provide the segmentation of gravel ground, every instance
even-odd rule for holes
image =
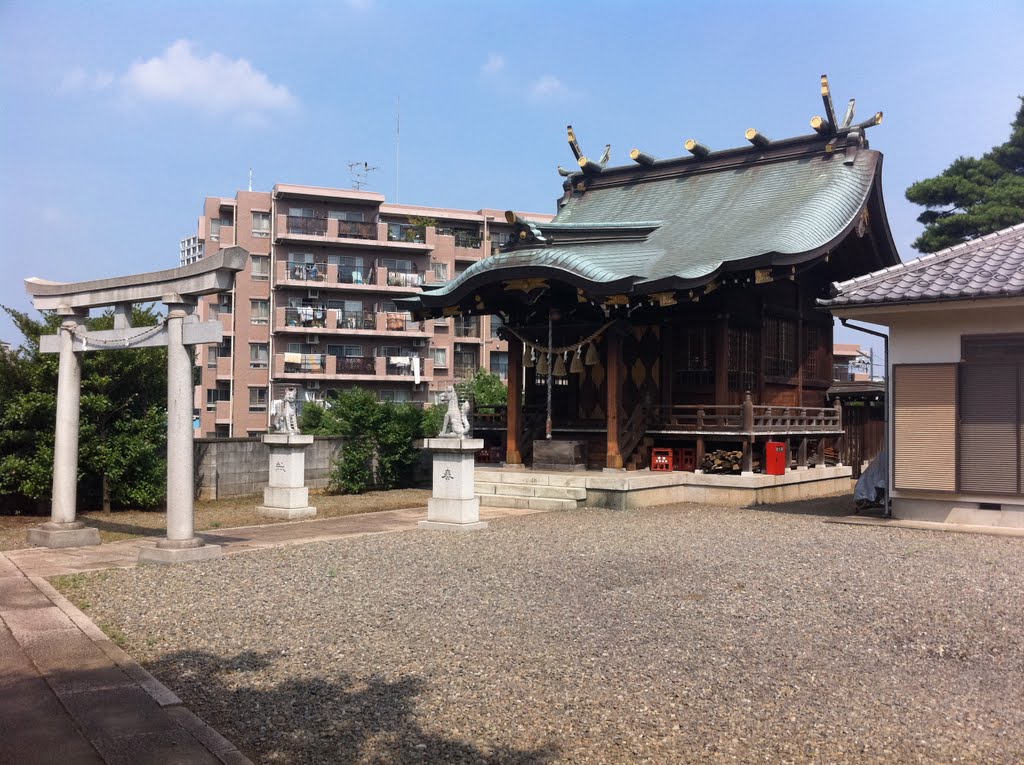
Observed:
[[[420,507],[425,507],[432,492],[425,489],[400,489],[389,491],[374,491],[359,495],[332,495],[316,492],[310,494],[310,504],[317,506],[317,518],[339,517],[353,514]],[[166,514],[160,511],[118,510],[108,515],[94,511],[80,512],[77,517],[87,525],[98,528],[103,542],[150,536],[164,536],[166,532]],[[257,516],[255,508],[262,503],[262,494],[195,503],[195,527],[198,531],[254,525],[267,525],[287,521]],[[0,550],[19,549],[27,547],[26,536],[29,527],[38,525],[49,520],[48,516],[28,515],[0,515]]]
[[[690,505],[625,513],[589,510],[507,519],[478,534],[400,533],[252,553],[192,566],[120,570],[66,579],[61,584],[77,602],[89,601],[89,615],[117,630],[131,653],[180,695],[187,705],[259,763],[556,762],[589,763],[1021,763],[1024,754],[1024,539],[826,524],[823,516],[847,511],[848,497],[754,511]]]

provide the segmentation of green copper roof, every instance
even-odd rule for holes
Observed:
[[[515,250],[477,261],[457,279],[420,296],[423,305],[439,305],[459,299],[467,291],[507,279],[538,277],[562,280],[599,292],[620,291],[641,293],[704,284],[724,269],[797,263],[825,252],[847,234],[867,202],[880,166],[880,153],[862,147],[826,153],[821,140],[793,139],[777,151],[735,150],[704,161],[688,159],[659,162],[653,166],[611,168],[593,177],[573,176],[589,184],[584,191],[574,191],[551,224],[532,224],[547,241],[518,243]]]

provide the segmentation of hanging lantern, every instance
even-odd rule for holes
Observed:
[[[524,368],[534,368],[534,350],[532,346],[527,345],[524,355],[524,359],[523,364]]]
[[[588,347],[585,359],[585,364],[589,366],[597,365],[600,361],[599,355],[596,348],[596,343],[591,343]]]
[[[536,363],[536,372],[538,375],[545,376],[548,374],[549,369],[548,354],[546,353],[541,353]]]
[[[563,353],[555,354],[555,360],[553,374],[557,377],[566,377],[568,373],[566,369]]]
[[[584,372],[584,365],[582,359],[582,349],[578,347],[573,355],[573,358],[570,367],[570,373],[577,374]]]

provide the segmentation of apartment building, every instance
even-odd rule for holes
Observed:
[[[267,431],[272,403],[289,384],[298,388],[300,401],[323,401],[334,391],[357,386],[374,391],[381,400],[432,404],[447,385],[484,367],[504,378],[507,373],[507,348],[497,336],[500,317],[454,317],[415,323],[396,300],[422,291],[423,285],[448,281],[502,245],[512,233],[502,211],[487,209],[473,211],[390,204],[379,193],[279,184],[270,192],[237,192],[234,198],[206,198],[196,234],[181,250],[212,255],[222,247],[238,245],[252,253],[232,292],[204,300],[198,309],[202,319],[219,317],[225,327],[222,345],[204,347],[195,404],[199,419],[195,435],[227,437],[251,435]],[[524,212],[525,217],[547,222],[552,216]]]

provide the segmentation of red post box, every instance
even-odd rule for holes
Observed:
[[[770,441],[765,444],[765,470],[767,474],[774,475],[784,475],[786,470],[787,454],[786,443]]]

